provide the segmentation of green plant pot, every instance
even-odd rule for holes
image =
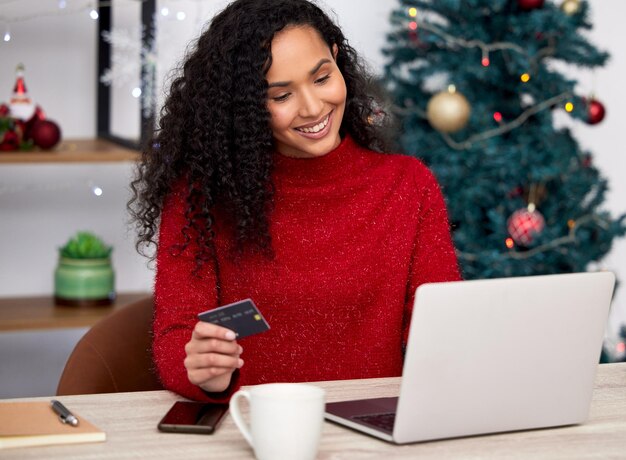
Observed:
[[[59,305],[78,306],[110,305],[115,298],[114,281],[114,273],[110,259],[71,259],[60,257],[54,276],[54,282],[55,303]]]

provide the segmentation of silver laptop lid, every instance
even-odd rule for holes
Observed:
[[[587,419],[594,380],[609,310],[615,279],[611,272],[598,272],[454,282],[422,285],[417,289],[393,435],[394,441],[398,443],[580,423]]]

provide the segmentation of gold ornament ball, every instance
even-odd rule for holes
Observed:
[[[446,133],[452,133],[460,130],[466,126],[471,112],[470,104],[464,96],[458,92],[442,91],[433,96],[429,101],[427,105],[427,118],[430,124],[437,130]]]
[[[580,9],[580,0],[565,0],[561,5],[561,10],[566,14],[571,16],[572,15],[577,14]]]

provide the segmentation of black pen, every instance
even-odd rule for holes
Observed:
[[[77,418],[59,401],[52,399],[51,402],[51,406],[54,412],[58,415],[61,422],[65,424],[68,424],[74,427],[78,426],[79,422]]]

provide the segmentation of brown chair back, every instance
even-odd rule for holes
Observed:
[[[79,341],[69,357],[59,381],[56,395],[87,394],[155,390],[164,389],[155,374],[151,351],[151,335],[153,311],[153,298],[149,297],[117,310],[94,325]]]

